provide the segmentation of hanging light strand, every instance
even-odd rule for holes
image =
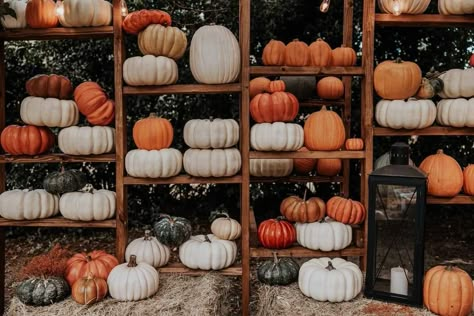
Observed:
[[[321,3],[320,7],[320,11],[324,13],[327,13],[328,10],[330,5],[330,0],[323,0]]]

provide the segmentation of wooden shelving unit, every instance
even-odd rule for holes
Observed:
[[[250,74],[258,76],[269,76],[292,75],[322,76],[330,75],[337,76],[335,75],[346,76],[360,76],[364,74],[364,71],[362,67],[300,67],[278,66],[251,66],[250,69]]]
[[[101,27],[94,27],[72,28],[63,28],[63,27],[44,29],[14,29],[0,32],[0,41],[36,40],[53,40],[76,39],[90,39],[113,38],[114,33],[112,26],[105,26]]]
[[[344,151],[319,151],[297,152],[272,152],[250,151],[250,159],[277,159],[312,158],[316,159],[323,158],[329,158],[352,159],[361,159],[365,158],[365,151]]]
[[[474,16],[470,15],[452,15],[430,14],[413,15],[405,14],[397,16],[390,14],[385,14],[377,13],[375,16],[375,23],[377,26],[388,27],[473,27],[474,21]]]
[[[46,154],[34,156],[19,155],[19,156],[10,155],[0,155],[0,164],[11,163],[62,163],[85,162],[94,162],[98,163],[103,162],[115,162],[116,160],[115,154],[108,154],[85,156],[80,155],[72,156],[74,155],[58,154]]]
[[[209,273],[209,271],[191,269],[186,267],[180,263],[173,263],[157,269],[161,273],[178,273],[183,275],[192,276],[200,276]],[[214,272],[226,276],[242,276],[242,265],[233,265],[233,266]]]
[[[219,84],[215,85],[193,84],[180,84],[165,86],[151,86],[137,87],[127,86],[123,87],[123,95],[151,95],[174,94],[212,94],[235,93],[241,93],[242,87],[240,83],[234,83],[232,84]]]
[[[474,128],[458,128],[438,126],[432,126],[427,128],[421,129],[408,130],[404,129],[396,130],[390,128],[378,127],[374,127],[373,130],[374,136],[410,136],[414,135],[423,136],[465,136],[474,135]]]
[[[344,257],[348,256],[359,257],[365,256],[366,249],[362,248],[354,247],[349,247],[339,251],[329,251],[331,252],[319,251],[313,250],[299,246],[295,246],[285,249],[278,249],[276,250],[264,248],[251,248],[250,251],[251,257],[262,257],[269,258],[273,257],[273,253],[277,252],[278,256],[283,257],[297,257],[304,258],[327,257]]]
[[[83,228],[116,228],[116,223],[115,219],[106,220],[100,221],[77,221],[66,219],[61,216],[57,216],[49,218],[37,220],[11,220],[0,218],[0,227],[45,227],[70,228],[74,227]]]

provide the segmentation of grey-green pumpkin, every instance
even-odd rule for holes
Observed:
[[[64,170],[62,167],[60,172],[53,172],[47,175],[43,182],[43,186],[46,191],[53,194],[62,194],[68,192],[72,192],[77,191],[84,187],[87,182],[87,179],[85,174],[78,170]]]
[[[292,258],[278,258],[274,252],[274,259],[266,261],[261,265],[259,267],[257,271],[257,276],[260,282],[265,283],[271,285],[287,285],[294,282],[298,279],[299,266],[297,262]]]
[[[69,295],[70,291],[68,283],[62,277],[52,277],[48,278],[30,278],[20,283],[16,290],[16,295],[23,304],[38,306],[49,305],[64,299]]]
[[[175,217],[164,214],[160,214],[160,220],[154,223],[154,229],[156,238],[162,243],[168,246],[172,249],[178,247],[190,238],[192,231],[192,226],[190,221],[185,218],[179,217]]]

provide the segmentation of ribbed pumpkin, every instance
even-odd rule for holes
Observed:
[[[262,222],[260,224],[258,227],[258,238],[260,242],[265,248],[278,249],[286,248],[292,245],[296,240],[296,232],[295,228],[292,224],[280,217],[274,219],[269,219]]]
[[[187,41],[186,34],[178,28],[170,26],[166,27],[159,24],[151,24],[138,34],[138,44],[140,52],[144,55],[164,56],[176,60],[180,59],[183,55],[187,46]]]
[[[281,202],[280,207],[280,212],[284,217],[290,221],[295,222],[308,223],[317,221],[325,217],[326,210],[326,206],[325,202],[321,199],[317,197],[312,197],[306,200],[306,190],[303,198],[296,196],[290,196],[286,198]]]
[[[183,158],[181,152],[174,148],[167,148],[159,150],[145,150],[137,149],[128,151],[125,158],[125,167],[127,172],[130,176],[144,178],[167,178],[175,176],[181,172],[183,164]]]
[[[315,167],[317,162],[317,160],[312,158],[294,158],[293,161],[294,168],[297,173],[303,174],[307,174],[312,171]],[[306,152],[310,151],[305,147],[303,147],[298,150],[298,152]]]
[[[304,136],[305,140],[304,143],[307,148],[311,150],[318,150],[327,151],[338,150],[343,146],[345,139],[345,130],[343,122],[340,116],[336,113],[327,109],[324,105],[320,111],[312,113],[306,120],[304,126]]]
[[[345,140],[345,146],[346,150],[353,151],[359,151],[363,149],[364,147],[364,141],[360,138],[350,138]]]
[[[29,96],[22,100],[20,107],[20,117],[24,123],[37,126],[60,127],[67,127],[77,125],[79,118],[79,112],[76,103],[71,100],[61,100],[54,98],[46,98]]]
[[[334,100],[342,98],[344,95],[344,85],[341,79],[336,77],[330,76],[320,79],[317,84],[316,89],[317,93],[320,98],[325,99]]]
[[[143,262],[148,264],[156,268],[166,265],[169,261],[170,253],[168,246],[164,245],[158,241],[156,237],[151,236],[151,231],[145,229],[144,236],[133,240],[126,248],[125,256],[126,260],[129,260],[131,255],[136,255],[136,262],[139,263]]]
[[[257,276],[260,282],[271,285],[287,285],[292,283],[296,281],[298,277],[299,267],[298,263],[292,258],[278,258],[275,251],[273,254],[273,260],[268,260],[264,262],[259,267],[257,271]]]
[[[56,9],[55,2],[51,0],[31,0],[27,2],[26,11],[26,20],[29,27],[34,28],[51,28],[57,26],[58,22],[58,18],[56,14]]]
[[[394,129],[420,129],[428,127],[432,125],[436,118],[436,114],[437,110],[435,104],[430,100],[418,100],[410,97],[408,100],[381,100],[376,104],[375,113],[375,118],[378,124],[383,127],[388,127]]]
[[[463,186],[463,175],[462,170],[457,161],[450,156],[443,153],[443,150],[439,149],[436,154],[426,157],[418,167],[428,175],[427,187],[428,194],[440,197],[452,197],[458,194],[461,190]]]
[[[185,218],[180,217],[176,217],[170,216],[166,214],[160,214],[160,218],[158,222],[155,222],[153,226],[156,238],[163,244],[172,248],[178,247],[190,238],[192,230],[192,226],[190,221]]]
[[[95,250],[89,253],[78,253],[74,255],[67,261],[67,265],[65,273],[65,279],[71,287],[79,279],[87,276],[91,273],[98,278],[106,279],[113,268],[118,265],[118,259],[102,250]]]
[[[103,0],[63,0],[62,3],[57,3],[63,6],[63,14],[58,15],[60,24],[64,27],[94,27],[110,25],[112,21],[113,14],[112,12],[113,6],[109,1]]]
[[[270,94],[268,93],[261,93],[256,95],[250,102],[250,112],[252,119],[258,123],[288,122],[293,121],[298,113],[299,109],[299,103],[297,98],[292,93],[279,91]]]
[[[79,110],[87,119],[92,125],[97,125],[104,126],[109,124],[113,121],[115,113],[115,105],[113,100],[109,99],[100,85],[95,82],[85,82],[78,85],[74,91],[74,98]]]
[[[271,80],[265,77],[257,77],[249,81],[249,94],[251,100],[253,98],[257,95],[261,93],[268,92]]]
[[[341,47],[338,47],[332,50],[331,65],[334,66],[343,66],[341,67],[350,66],[354,66],[356,63],[357,58],[356,57],[356,52],[352,48],[341,45]]]
[[[424,13],[430,4],[431,0],[399,0],[400,6],[400,14],[420,14]],[[393,0],[377,0],[378,6],[381,12],[393,14]]]
[[[439,75],[439,79],[441,79],[443,83],[442,91],[438,94],[441,98],[445,99],[468,98],[474,97],[474,87],[472,84],[468,84],[474,80],[474,68],[468,68],[464,69],[451,69],[446,71]]]
[[[377,94],[384,99],[393,100],[400,100],[409,98],[416,94],[422,81],[422,75],[421,70],[415,62],[403,61],[399,58],[395,60],[384,61],[377,65],[374,71],[374,86]]]
[[[462,127],[474,127],[474,98],[467,99],[461,98],[455,99],[443,99],[438,102],[436,108],[436,120],[438,124],[445,126],[449,126],[461,128]]]
[[[252,176],[259,177],[284,177],[290,175],[293,169],[293,159],[250,159],[249,171]]]
[[[141,10],[129,13],[122,22],[122,26],[125,32],[136,35],[137,34],[151,24],[159,24],[165,26],[170,26],[172,23],[172,19],[168,13],[160,10],[145,10]]]
[[[60,75],[53,74],[49,75],[43,74],[39,74],[29,79],[26,83],[26,90],[29,95],[38,97],[49,98],[47,97],[62,99],[67,99],[71,96],[73,89],[72,85],[70,81],[67,77]]]
[[[250,147],[259,151],[295,151],[299,149],[303,146],[304,136],[303,128],[298,124],[290,123],[277,122],[273,123],[262,123],[253,125],[250,131]]]
[[[333,196],[326,204],[327,208],[327,212],[328,216],[339,222],[346,224],[353,225],[362,223],[365,219],[366,215],[366,211],[364,206],[361,202],[337,196]]]
[[[48,127],[40,127],[29,125],[24,126],[14,125],[9,125],[1,132],[1,145],[5,152],[12,155],[37,155],[46,152],[52,148],[54,144],[54,135]]]
[[[286,45],[285,52],[285,66],[292,66],[297,67],[306,66],[310,64],[310,53],[309,48],[307,44],[296,39]]]
[[[332,55],[332,50],[329,44],[320,38],[309,45],[310,59],[310,65],[317,67],[325,67],[331,65]]]
[[[108,289],[106,280],[104,279],[95,277],[91,272],[87,277],[82,278],[76,281],[72,286],[71,295],[74,300],[75,301],[80,304],[87,305],[93,304],[104,299],[107,294]]]
[[[176,63],[173,59],[167,57],[161,56],[156,57],[152,55],[148,55],[144,56],[135,56],[126,59],[123,65],[123,76],[125,83],[131,86],[163,85],[167,85],[176,83],[178,79],[178,67]]]
[[[264,48],[262,55],[263,64],[267,66],[278,66],[285,65],[285,61],[286,47],[284,43],[280,41],[271,39]]]
[[[150,113],[149,117],[140,119],[134,124],[133,131],[133,139],[138,149],[154,150],[158,150],[170,147],[173,140],[173,127],[168,120],[163,118],[157,117],[155,113]]]
[[[474,5],[471,1],[461,0],[438,0],[438,10],[440,14],[445,15],[456,15],[473,14],[474,12]]]
[[[474,194],[474,165],[469,164],[463,171],[463,191],[465,194],[473,196]]]
[[[296,223],[295,226],[297,234],[297,242],[302,246],[314,250],[329,251],[340,250],[349,246],[352,241],[352,226],[338,222],[326,217],[326,218],[316,222],[310,223]]]
[[[62,166],[60,172],[53,172],[47,175],[43,181],[43,188],[48,192],[54,194],[62,194],[68,192],[72,192],[77,191],[84,187],[87,183],[87,179],[85,174],[78,170],[66,170]]]
[[[191,149],[186,150],[183,156],[183,167],[186,173],[195,177],[230,177],[235,175],[240,171],[242,162],[240,151],[236,148],[214,149],[195,149],[191,148]]]
[[[212,234],[221,239],[228,240],[235,240],[241,236],[241,225],[237,220],[230,218],[229,214],[225,212],[218,212],[214,217],[216,219],[212,220],[211,229]]]
[[[317,175],[322,176],[333,177],[339,174],[342,168],[342,163],[341,159],[337,158],[325,158],[323,159],[318,159],[317,162],[316,167],[316,171]]]
[[[282,80],[272,80],[274,81],[270,81],[269,85],[269,89],[268,87],[270,93],[279,92],[285,91],[286,87],[286,85],[284,81]]]

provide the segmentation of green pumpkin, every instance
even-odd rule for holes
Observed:
[[[278,258],[274,252],[274,259],[266,261],[261,265],[259,267],[257,271],[257,276],[260,282],[265,283],[271,285],[287,285],[294,282],[298,279],[299,266],[297,262],[292,258]]]
[[[53,303],[58,302],[64,299],[69,295],[70,291],[68,283],[62,277],[51,277],[49,278],[31,278],[20,283],[20,284],[16,289],[16,295],[19,299],[23,304],[39,306],[44,305],[49,305]]]
[[[160,214],[160,220],[154,223],[154,229],[156,238],[162,243],[172,248],[178,247],[190,238],[192,231],[192,226],[190,221],[185,218],[179,217],[174,217],[164,214]]]
[[[64,170],[63,168],[58,172],[53,172],[47,175],[43,182],[43,186],[46,191],[53,194],[62,194],[68,192],[72,192],[77,191],[84,187],[87,182],[86,175],[78,170]]]

